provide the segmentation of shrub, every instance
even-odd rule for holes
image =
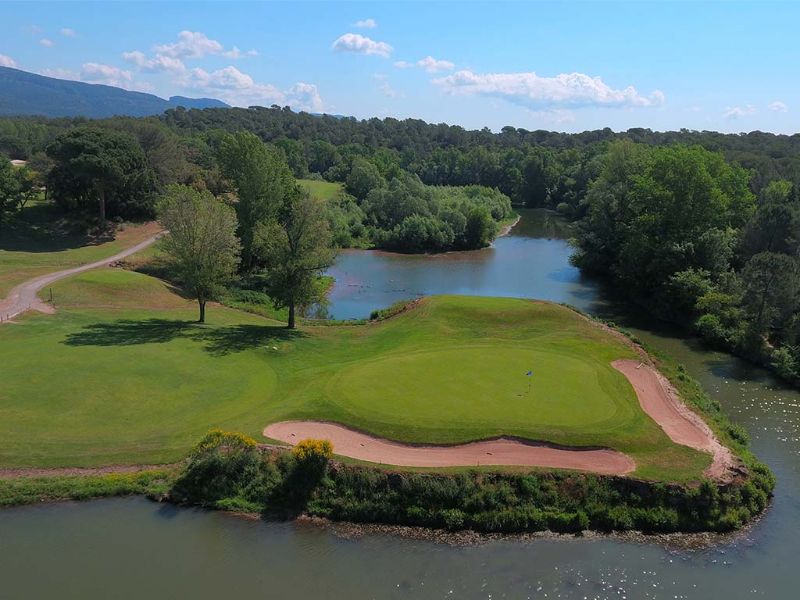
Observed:
[[[333,447],[330,441],[326,440],[308,439],[304,439],[297,443],[292,449],[292,454],[297,461],[303,463],[315,463],[322,462],[326,463],[331,457],[333,453]]]
[[[195,447],[192,452],[192,456],[196,456],[221,447],[226,447],[230,449],[251,449],[257,446],[256,441],[249,437],[241,433],[235,432],[226,432],[220,429],[211,429]]]

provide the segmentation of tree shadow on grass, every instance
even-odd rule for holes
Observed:
[[[106,243],[114,239],[113,231],[107,230],[95,235],[90,235],[84,232],[78,223],[68,221],[61,210],[49,203],[36,203],[27,206],[10,221],[0,224],[0,250],[29,252],[33,253],[62,251]]]
[[[267,326],[242,324],[228,327],[218,328],[198,329],[193,337],[198,340],[204,342],[204,349],[212,355],[220,356],[268,345],[275,342],[292,340],[301,337],[305,337],[303,333],[297,330],[290,330],[282,326]]]
[[[151,343],[165,343],[184,336],[195,324],[189,321],[180,321],[155,318],[144,320],[123,320],[95,323],[85,326],[82,330],[67,335],[64,344],[71,346],[126,346]]]
[[[223,356],[228,354],[265,346],[278,341],[286,341],[305,336],[302,332],[272,325],[249,325],[245,324],[215,328],[189,321],[184,321],[153,318],[144,320],[120,320],[112,322],[104,322],[87,325],[80,331],[68,334],[63,343],[70,346],[128,346],[144,344],[166,343],[178,338],[187,339],[201,343],[205,351],[215,356]]]

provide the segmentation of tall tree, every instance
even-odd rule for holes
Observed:
[[[187,186],[172,184],[157,205],[160,223],[168,232],[160,242],[161,249],[165,252],[167,261],[185,288],[192,293],[199,306],[199,323],[205,322],[206,301],[215,299],[225,283],[234,276],[239,260],[240,244],[236,234],[237,221],[234,210],[215,198],[207,191],[200,192]]]
[[[800,204],[792,198],[792,184],[787,181],[778,180],[770,182],[761,192],[757,209],[755,214],[744,229],[743,244],[744,252],[748,255],[752,255],[762,252],[780,252],[790,254],[796,254],[800,241]]]
[[[277,221],[262,224],[258,229],[257,236],[261,256],[266,267],[267,291],[278,308],[288,307],[288,329],[296,328],[296,308],[316,301],[319,290],[317,280],[323,271],[333,263],[335,256],[331,235],[322,202],[311,197],[305,189],[295,186]]]
[[[255,231],[262,225],[276,219],[281,209],[294,189],[294,178],[282,153],[277,149],[267,146],[254,133],[240,132],[235,134],[228,134],[222,139],[218,152],[218,160],[223,174],[232,184],[236,197],[235,208],[238,219],[239,234],[242,244],[242,265],[245,270],[256,269],[258,256],[254,243]]]
[[[139,217],[152,215],[155,184],[153,173],[141,148],[135,139],[124,133],[92,127],[79,127],[59,135],[47,148],[47,154],[55,162],[48,179],[48,187],[56,201],[68,208],[87,208],[89,203],[96,203],[100,220],[104,222],[107,216]]]
[[[12,214],[21,209],[34,194],[35,189],[33,173],[25,167],[15,168],[8,159],[0,155],[0,226]]]
[[[751,257],[742,272],[744,287],[743,305],[760,333],[764,333],[777,324],[788,319],[797,308],[800,291],[800,269],[796,258],[774,252],[763,252]]]

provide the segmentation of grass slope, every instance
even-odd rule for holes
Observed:
[[[671,443],[661,429],[640,410],[634,392],[623,376],[608,365],[613,359],[633,355],[629,348],[569,309],[546,303],[497,298],[437,297],[424,300],[415,309],[378,324],[344,327],[311,327],[292,333],[274,321],[222,307],[212,307],[208,326],[196,325],[195,305],[175,295],[165,284],[142,274],[105,268],[72,277],[53,286],[59,311],[53,316],[32,315],[0,331],[0,466],[76,466],[177,461],[211,426],[243,431],[256,437],[268,422],[294,418],[329,419],[394,439],[412,442],[454,443],[504,434],[577,446],[608,445],[634,457],[640,476],[680,480],[698,476],[709,457]],[[530,368],[535,372],[532,381],[523,375]]]
[[[3,223],[0,227],[0,298],[4,298],[14,286],[40,275],[96,261],[115,254],[155,234],[159,230],[155,223],[140,225],[127,224],[112,238],[94,238],[63,228],[57,218],[57,210],[49,203],[38,201],[30,204],[11,223]]]

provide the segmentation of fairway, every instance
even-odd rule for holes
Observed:
[[[0,466],[80,466],[166,462],[180,459],[210,427],[239,430],[257,437],[268,423],[296,419],[331,421],[398,442],[452,444],[506,436],[576,447],[603,447],[621,452],[635,460],[638,476],[680,480],[697,476],[710,462],[710,456],[672,442],[640,408],[632,387],[610,362],[637,356],[627,344],[570,309],[548,303],[514,299],[443,296],[424,299],[409,310],[386,321],[357,326],[317,326],[289,332],[280,323],[219,306],[210,307],[208,325],[194,324],[196,307],[160,281],[138,273],[106,268],[77,275],[53,285],[58,310],[55,315],[29,315],[0,331]]]

